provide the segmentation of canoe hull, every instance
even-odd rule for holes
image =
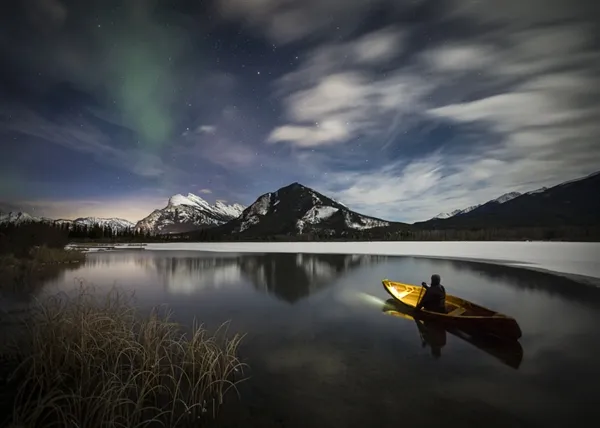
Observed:
[[[438,320],[453,326],[471,334],[482,335],[490,335],[501,339],[514,340],[519,339],[522,335],[521,329],[515,319],[452,295],[446,295],[446,305],[447,313],[438,313],[422,309],[417,311],[416,306],[423,293],[423,287],[396,282],[385,279],[382,283],[386,291],[395,299],[412,309],[422,319]]]

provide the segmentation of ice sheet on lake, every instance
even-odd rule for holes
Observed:
[[[290,242],[268,243],[150,243],[145,246],[146,250],[179,250],[250,253],[254,252],[334,254],[354,254],[397,255],[468,259],[493,262],[509,265],[526,267],[573,275],[580,275],[600,279],[600,243],[554,242],[454,242],[447,241],[443,242]]]

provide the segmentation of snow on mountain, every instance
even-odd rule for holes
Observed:
[[[58,219],[56,220],[43,217],[36,217],[23,212],[11,212],[7,213],[0,213],[0,224],[4,223],[21,224],[31,222],[40,222],[62,226],[67,224],[70,228],[74,225],[80,225],[92,227],[98,225],[101,227],[108,227],[117,232],[126,230],[134,227],[134,223],[120,218],[104,218],[92,217],[78,218],[74,220],[66,219]]]
[[[449,213],[445,212],[439,214],[432,218],[433,219],[445,219],[459,214],[464,210],[458,209]]]
[[[352,229],[361,230],[371,229],[377,227],[386,227],[390,225],[389,222],[360,215],[353,212],[347,209],[344,213],[344,217],[346,226]]]
[[[0,212],[0,224],[5,223],[19,224],[31,222],[38,222],[42,221],[42,218],[32,216],[27,213],[23,212],[12,212],[4,213]]]
[[[542,193],[549,189],[547,187],[544,187],[525,193],[529,195],[541,193]]]
[[[505,194],[504,194],[497,198],[491,200],[483,204],[474,205],[463,209],[458,209],[453,211],[449,213],[441,213],[432,218],[431,220],[442,219],[446,219],[460,215],[468,213],[478,208],[491,203],[495,203],[502,204],[522,195],[518,192],[510,192]]]
[[[318,230],[330,233],[334,233],[344,230],[361,230],[389,226],[390,222],[362,215],[352,211],[342,204],[298,183],[293,183],[274,192],[263,194],[234,221],[228,227],[231,233],[241,233],[257,235],[293,235],[307,233]]]
[[[152,233],[174,233],[185,232],[206,227],[212,227],[220,225],[239,216],[245,207],[239,204],[228,205],[223,201],[217,201],[212,205],[200,197],[189,192],[187,196],[179,194],[172,196],[169,200],[165,208],[155,210],[148,216],[138,222],[135,226],[135,230]]]
[[[521,196],[521,193],[517,192],[511,192],[509,193],[503,194],[503,195],[495,199],[488,202],[492,202],[501,203],[499,204],[505,203],[517,197]]]
[[[91,226],[98,225],[101,227],[108,227],[113,230],[118,230],[116,231],[130,229],[134,227],[135,223],[129,221],[124,219],[118,218],[108,218],[89,217],[81,218],[74,219],[72,223],[80,225]]]
[[[431,219],[445,219],[459,215],[468,213],[469,212],[481,206],[482,205],[475,205],[462,209],[458,209],[453,211],[449,213],[441,213]]]

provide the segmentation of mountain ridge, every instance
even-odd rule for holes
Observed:
[[[453,211],[449,213],[441,213],[431,218],[430,220],[446,219],[460,215],[466,214],[487,204],[494,203],[502,204],[522,195],[521,193],[517,192],[508,192],[494,199],[488,201],[481,204],[473,205],[463,209],[458,209]]]
[[[59,226],[66,226],[70,228],[77,226],[93,227],[94,226],[107,227],[116,232],[123,232],[132,228],[136,225],[134,223],[124,219],[114,217],[110,218],[90,217],[81,217],[74,219],[53,219],[42,217],[33,216],[23,211],[12,211],[7,213],[0,212],[0,224],[15,224],[17,225],[30,222],[52,224]]]
[[[411,227],[415,229],[440,229],[491,228],[580,226],[599,225],[600,217],[600,171],[589,175],[563,182],[548,188],[544,187],[524,193],[509,192],[484,203],[446,213],[442,213],[431,219],[410,224],[387,220],[362,214],[352,210],[342,203],[297,182],[292,183],[275,191],[262,194],[248,207],[219,200],[212,204],[191,193],[172,195],[164,208],[155,210],[136,224],[123,219],[88,217],[72,220],[35,217],[21,211],[5,213],[0,212],[0,224],[5,223],[45,222],[60,225],[82,225],[89,226],[98,224],[120,231],[131,229],[152,234],[171,234],[188,233],[210,228],[217,234],[254,238],[262,236],[281,235],[312,235],[343,236],[364,232],[372,236],[387,232],[393,233]]]

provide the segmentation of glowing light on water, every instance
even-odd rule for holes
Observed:
[[[380,307],[385,304],[385,300],[370,294],[361,292],[346,291],[337,296],[343,302],[355,306],[369,305],[375,307]]]
[[[385,302],[383,299],[377,297],[363,292],[359,292],[358,294],[357,292],[357,297],[362,301],[368,304],[375,306],[381,307]]]

